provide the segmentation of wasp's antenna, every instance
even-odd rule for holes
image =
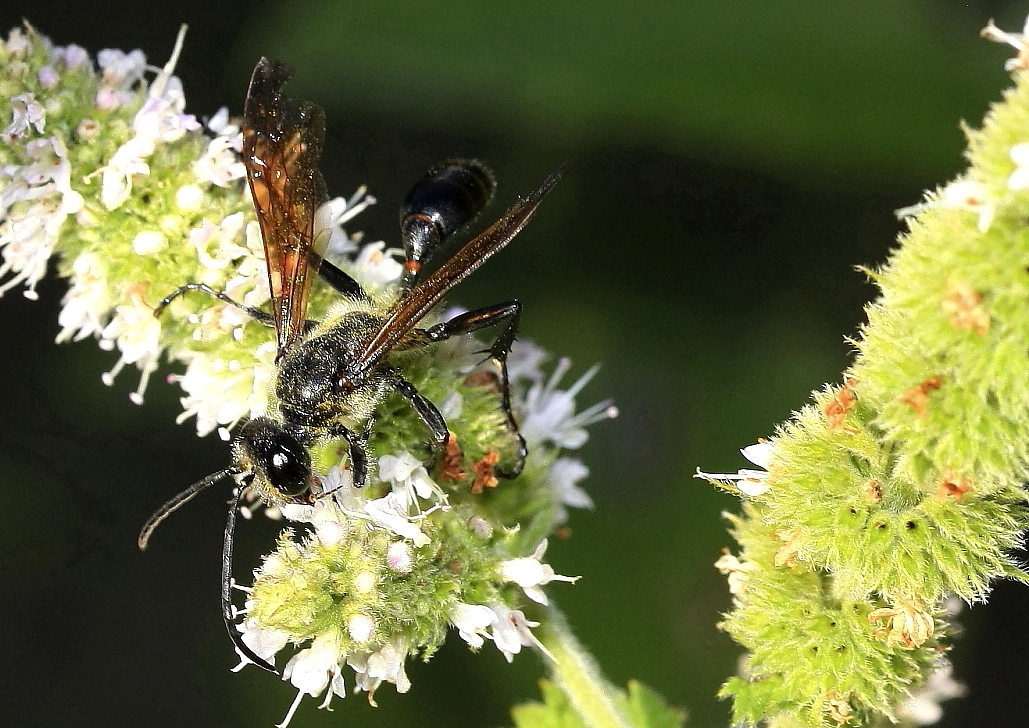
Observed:
[[[195,483],[175,496],[159,508],[147,521],[140,532],[137,543],[140,550],[146,550],[150,538],[156,527],[172,513],[200,492],[227,476],[239,474],[241,470],[236,467],[230,467],[214,473]]]
[[[239,653],[254,664],[277,675],[279,674],[275,667],[259,656],[244,642],[235,622],[236,613],[232,603],[232,561],[235,529],[237,513],[242,495],[247,485],[243,485],[236,489],[231,502],[224,534],[222,561],[222,587],[221,596],[223,620],[232,642]]]

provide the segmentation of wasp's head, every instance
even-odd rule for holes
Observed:
[[[233,458],[237,467],[253,474],[252,486],[259,490],[262,498],[273,504],[304,502],[311,491],[313,478],[310,455],[300,441],[280,423],[268,418],[260,417],[247,421],[233,440],[232,447]]]

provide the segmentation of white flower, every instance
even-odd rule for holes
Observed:
[[[735,555],[725,551],[721,557],[715,562],[714,566],[719,572],[727,577],[730,594],[736,597],[742,597],[745,591],[749,573],[757,568],[754,562],[748,561],[741,562]]]
[[[398,249],[385,250],[385,242],[380,241],[362,246],[351,268],[351,273],[364,289],[369,292],[380,291],[397,282],[403,273],[403,265],[393,257],[403,253]]]
[[[155,150],[156,144],[176,141],[189,132],[198,130],[200,126],[194,116],[183,114],[185,100],[180,80],[172,74],[182,46],[185,28],[180,31],[170,60],[160,71],[149,87],[146,99],[134,118],[132,128],[136,135],[121,145],[101,171],[101,202],[111,211],[124,203],[130,195],[134,176],[149,174],[149,166],[145,161]],[[146,58],[138,50],[127,55],[119,51],[108,49],[100,52],[97,59],[103,70],[103,83],[107,86],[98,92],[98,104],[103,108],[112,108],[125,103],[124,88],[141,80]]]
[[[10,31],[7,42],[4,45],[8,54],[15,58],[23,58],[31,47],[29,39],[23,32],[21,27],[15,27]]]
[[[1008,188],[1015,190],[1026,189],[1029,185],[1029,142],[1022,142],[1011,147],[1009,151],[1009,156],[1016,166],[1008,179]]]
[[[462,603],[458,603],[451,608],[449,615],[450,622],[458,629],[460,637],[465,640],[474,651],[482,647],[486,638],[492,638],[487,629],[499,619],[492,609],[484,605],[474,605]]]
[[[27,134],[30,126],[35,128],[37,133],[43,133],[45,126],[45,108],[36,101],[33,93],[23,93],[9,99],[12,118],[10,123],[0,133],[0,140],[10,145]]]
[[[395,494],[391,493],[385,497],[367,502],[362,512],[347,514],[368,519],[375,525],[403,538],[410,540],[416,547],[427,545],[430,541],[429,537],[417,526],[405,512],[406,508],[405,504],[398,499]]]
[[[35,298],[35,286],[43,277],[65,219],[81,210],[84,203],[82,196],[71,188],[71,167],[65,145],[58,137],[27,141],[24,151],[32,161],[24,167],[0,167],[0,245],[3,249],[4,262],[0,269],[0,279],[12,272],[16,274],[0,286],[0,295],[22,282],[27,283],[26,297]]]
[[[227,430],[235,426],[242,418],[256,416],[264,412],[267,405],[267,395],[275,370],[274,364],[275,342],[264,342],[255,350],[253,360],[245,365],[237,360],[226,360],[201,353],[178,355],[188,361],[186,373],[173,377],[187,395],[179,400],[185,411],[175,420],[180,423],[193,416],[197,417],[196,426],[199,435],[203,436],[218,428],[222,429],[223,439],[227,439]]]
[[[245,177],[246,170],[240,155],[241,147],[241,136],[238,132],[232,136],[218,136],[210,140],[205,150],[201,156],[194,164],[194,172],[199,182],[209,184],[213,184],[223,188],[231,185],[233,181]]]
[[[118,49],[103,49],[97,53],[97,63],[101,70],[101,82],[105,85],[113,87],[127,87],[141,80],[146,69],[146,58],[142,51],[137,49],[127,53]]]
[[[897,717],[911,722],[917,725],[930,725],[939,721],[944,714],[940,705],[942,701],[958,697],[963,697],[967,691],[966,687],[952,678],[952,664],[943,660],[941,665],[930,674],[923,685],[911,691],[907,699],[898,706]]]
[[[965,180],[951,183],[943,191],[942,201],[945,206],[969,211],[978,216],[977,230],[984,233],[991,225],[995,212],[995,203],[986,186],[978,182]]]
[[[144,284],[130,284],[125,287],[122,298],[124,302],[116,307],[113,317],[100,333],[100,347],[106,350],[119,349],[120,357],[111,371],[101,377],[104,383],[110,386],[125,364],[135,364],[141,371],[140,381],[135,392],[130,395],[130,400],[140,405],[150,376],[156,369],[161,348],[159,341],[160,323],[153,315],[153,310],[143,300]]]
[[[369,702],[375,707],[374,692],[382,682],[389,682],[394,684],[398,693],[407,693],[412,685],[405,672],[405,661],[411,648],[403,637],[397,637],[372,652],[356,652],[347,656],[347,663],[355,670],[357,688],[368,693]]]
[[[251,620],[247,620],[242,624],[235,625],[237,629],[241,634],[241,639],[257,656],[274,665],[274,656],[288,644],[291,636],[286,632],[273,628],[259,627]],[[250,659],[237,650],[241,662],[232,670],[237,672],[248,664],[253,664]]]
[[[72,265],[71,285],[63,299],[63,307],[57,320],[62,329],[55,340],[60,343],[70,340],[77,341],[92,335],[99,335],[106,325],[112,302],[108,293],[107,266],[95,253],[83,253],[76,258]]]
[[[1029,36],[1029,19],[1028,17],[1021,33],[1008,33],[997,28],[991,19],[986,27],[980,32],[981,36],[995,42],[1004,43],[1009,45],[1017,50],[1018,54],[1015,58],[1009,59],[1005,62],[1004,68],[1009,72],[1029,68],[1029,46],[1026,41]]]
[[[567,521],[568,515],[564,505],[576,508],[593,509],[595,505],[587,492],[578,486],[578,482],[586,478],[590,471],[578,458],[564,457],[559,457],[549,467],[546,474],[546,480],[553,491],[557,507],[555,514],[555,526]]]
[[[772,443],[760,442],[741,449],[741,454],[752,463],[764,469],[763,470],[741,469],[736,474],[711,474],[702,472],[698,470],[695,477],[703,478],[733,484],[740,492],[751,497],[756,497],[766,493],[769,487],[766,480],[768,474],[767,470],[774,455]]]
[[[316,697],[331,687],[321,708],[327,708],[333,696],[346,697],[345,685],[341,670],[341,665],[346,654],[342,653],[338,637],[332,633],[324,633],[315,637],[311,646],[295,654],[283,668],[283,680],[289,680],[298,691],[298,695],[290,707],[282,723],[278,724],[277,728],[286,728],[291,720],[303,696],[308,695]]]
[[[423,516],[411,516],[406,513],[406,507],[393,492],[375,500],[367,500],[360,489],[354,487],[351,473],[335,466],[329,472],[323,482],[323,493],[333,497],[317,499],[314,505],[287,504],[282,507],[282,513],[289,520],[312,523],[317,531],[324,522],[346,524],[348,519],[355,519],[411,541],[415,547],[427,545],[431,540],[414,522]]]
[[[318,210],[316,216],[315,231],[316,235],[329,234],[329,239],[326,249],[326,258],[337,259],[350,255],[357,250],[361,235],[350,236],[342,226],[369,206],[376,203],[375,198],[367,194],[367,188],[362,186],[348,199],[340,197],[331,199]]]
[[[531,557],[521,557],[505,561],[499,564],[498,569],[501,579],[518,584],[529,598],[540,604],[547,605],[548,600],[541,587],[552,581],[564,581],[573,583],[581,577],[572,577],[556,574],[551,566],[541,561],[549,543],[545,538],[538,546]]]
[[[447,504],[447,497],[439,487],[429,476],[423,464],[408,452],[403,451],[395,455],[383,455],[378,462],[378,476],[380,480],[392,484],[392,489],[402,510],[408,513],[420,513],[418,498],[443,504]]]
[[[574,398],[596,373],[599,367],[593,366],[567,390],[558,390],[557,385],[571,366],[569,359],[561,359],[548,380],[535,383],[526,394],[522,424],[520,431],[530,448],[547,440],[562,448],[574,449],[582,446],[589,439],[585,427],[598,421],[617,416],[617,410],[608,399],[598,403],[576,415]]]
[[[524,339],[518,339],[514,343],[508,356],[507,361],[508,375],[511,383],[516,384],[523,380],[530,384],[534,384],[542,380],[543,376],[540,366],[548,357],[547,352],[530,340]]]
[[[509,609],[506,605],[497,603],[490,606],[496,617],[492,627],[491,637],[508,662],[512,662],[514,655],[518,654],[523,646],[533,646],[556,662],[554,657],[532,633],[530,628],[539,626],[538,622],[527,620],[522,611]]]

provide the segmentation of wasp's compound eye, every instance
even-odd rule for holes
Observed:
[[[311,470],[309,456],[306,450],[293,438],[281,432],[274,442],[270,444],[266,465],[268,479],[272,486],[285,496],[299,496],[308,489]]]
[[[311,463],[309,454],[302,444],[280,424],[266,418],[257,418],[244,425],[234,444],[237,462],[241,462],[243,467],[253,469],[262,475],[272,487],[285,497],[290,498],[304,494],[309,488],[311,477]]]

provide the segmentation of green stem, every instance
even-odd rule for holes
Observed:
[[[591,655],[585,650],[572,633],[562,613],[552,603],[547,609],[541,626],[535,630],[536,636],[555,659],[549,662],[551,678],[562,691],[583,722],[591,728],[630,728],[630,723],[617,705],[623,694],[605,679]]]

